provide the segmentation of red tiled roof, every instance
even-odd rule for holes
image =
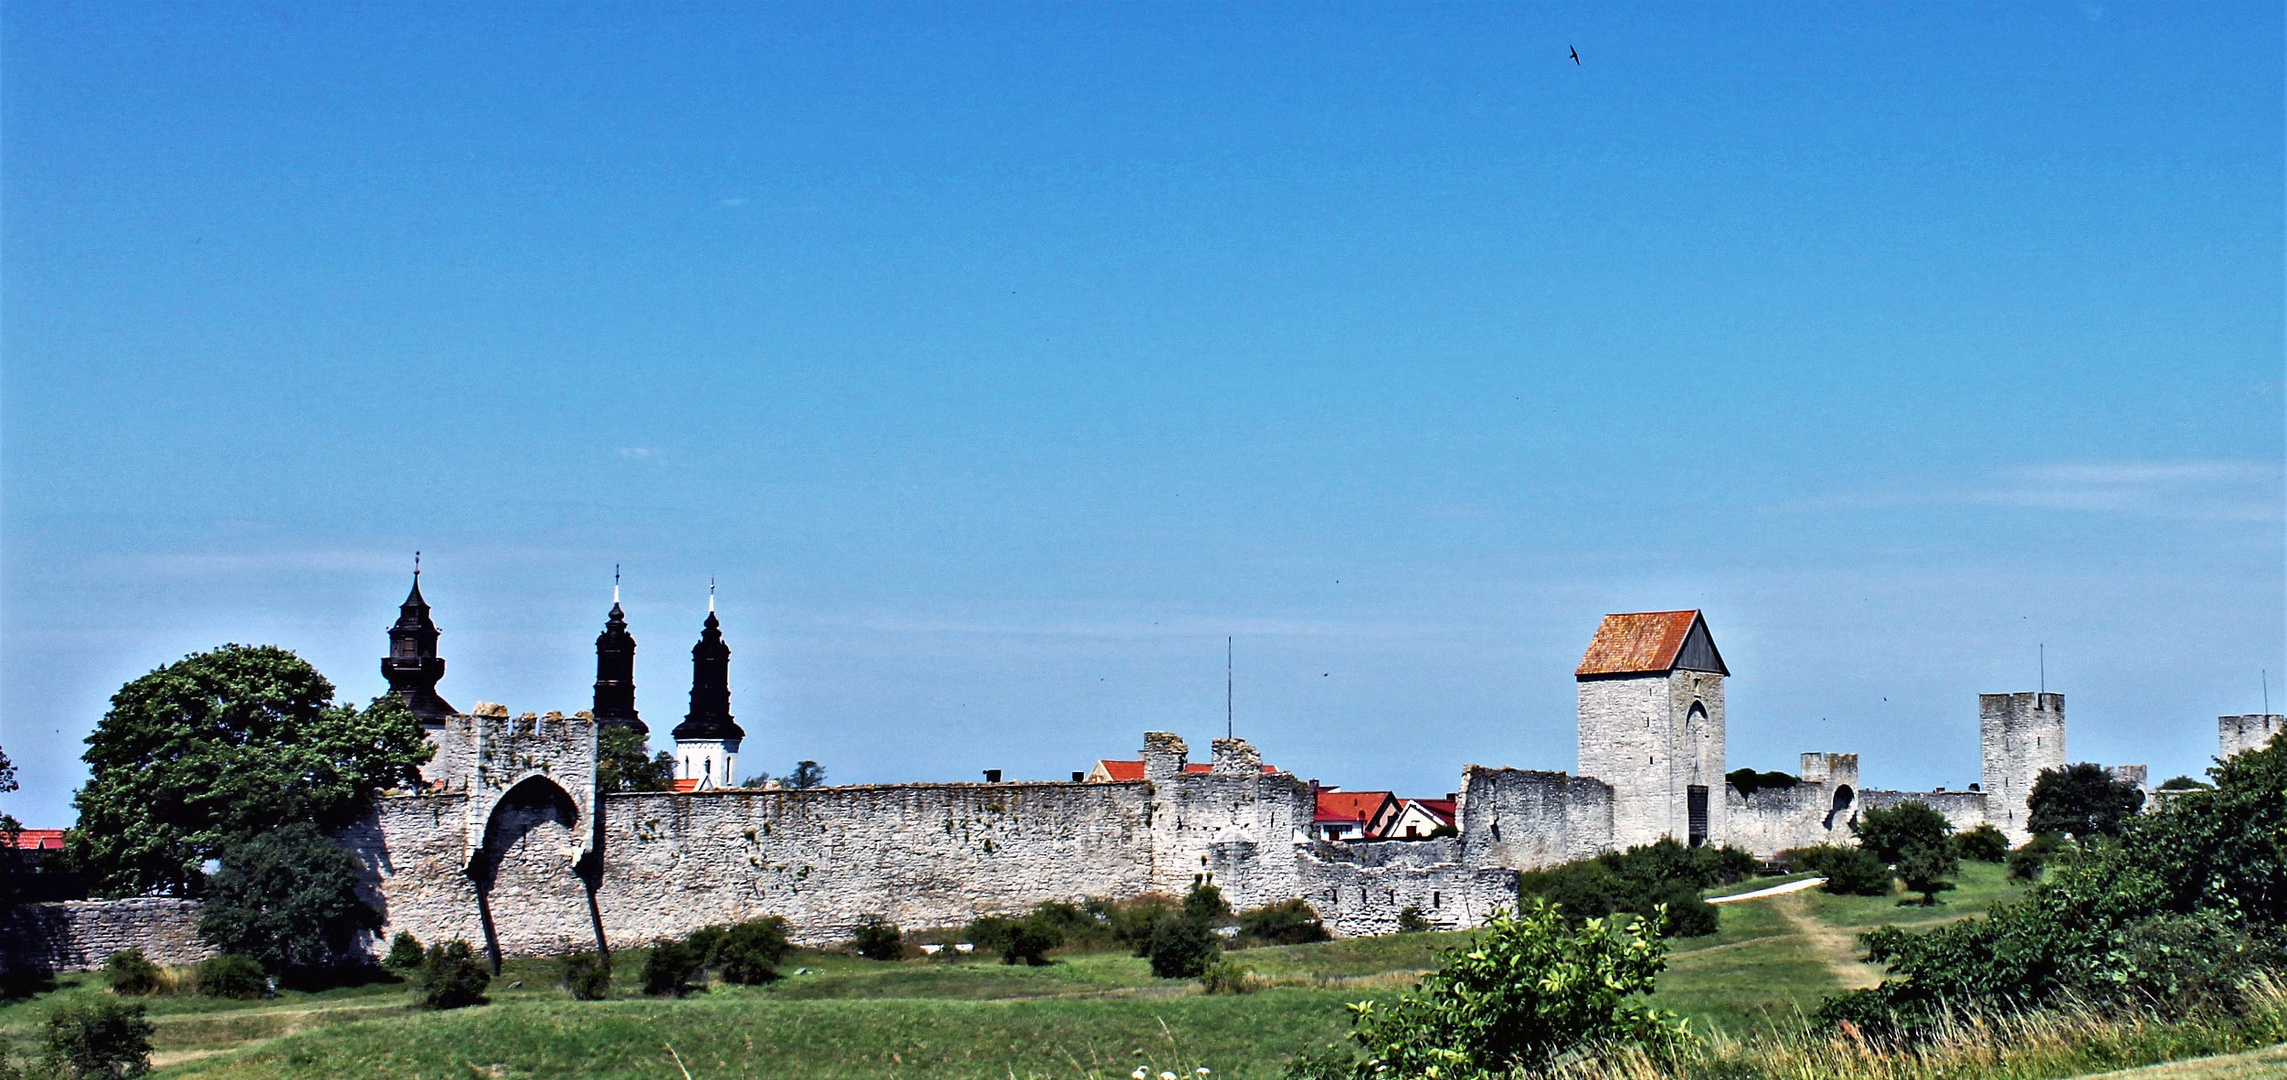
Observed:
[[[1314,823],[1343,822],[1369,824],[1393,796],[1390,791],[1372,791],[1350,792],[1321,789],[1316,792]]]
[[[672,781],[674,792],[691,792],[698,788],[700,781],[696,777],[686,779],[676,779]]]
[[[14,842],[17,849],[43,851],[61,850],[63,846],[63,829],[21,829]]]
[[[1442,799],[1416,799],[1409,800],[1446,824],[1451,824],[1455,817],[1456,804],[1454,800]]]
[[[1576,676],[1665,672],[1671,670],[1693,626],[1701,618],[1698,610],[1613,614],[1604,617],[1576,672]]]

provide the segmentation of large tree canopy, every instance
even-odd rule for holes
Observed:
[[[431,753],[418,723],[394,695],[385,694],[363,710],[333,701],[335,688],[309,664],[284,648],[231,644],[169,664],[124,685],[86,745],[92,779],[76,798],[80,822],[67,838],[67,856],[98,895],[195,894],[203,887],[202,864],[231,845],[291,821],[338,828],[368,807],[376,791],[418,783],[418,767]]]
[[[2108,770],[2094,763],[2077,763],[2062,769],[2042,770],[2029,796],[2029,828],[2036,833],[2060,833],[2083,839],[2099,835],[2118,837],[2127,823],[2141,808],[2146,797],[2136,784],[2114,778]]]

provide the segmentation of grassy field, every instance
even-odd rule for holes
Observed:
[[[513,960],[493,987],[493,1005],[441,1015],[409,1011],[403,986],[381,983],[242,1004],[176,996],[150,999],[162,1076],[216,1078],[373,1076],[406,1077],[694,1077],[945,1078],[1124,1077],[1137,1066],[1189,1076],[1206,1066],[1217,1080],[1274,1077],[1294,1051],[1338,1040],[1347,1028],[1344,1002],[1399,994],[1434,963],[1435,951],[1467,941],[1468,934],[1419,934],[1235,952],[1267,989],[1240,996],[1203,996],[1192,982],[1153,979],[1142,960],[1103,952],[1069,956],[1046,968],[1007,967],[987,960],[882,962],[801,952],[787,966],[803,971],[767,988],[719,987],[682,1001],[656,1001],[632,995],[636,954],[620,954],[618,996],[605,1002],[572,1002],[559,989],[553,960]],[[1945,906],[1900,906],[1894,898],[1833,897],[1815,890],[1724,905],[1718,934],[1677,942],[1655,1003],[1689,1017],[1695,1030],[1745,1036],[1765,1027],[1794,1027],[1822,995],[1878,977],[1854,958],[1853,934],[1884,923],[1927,924],[1974,915],[2013,893],[1997,865],[1969,864]],[[53,990],[0,1003],[0,1036],[27,1052],[42,1014],[58,1001],[100,992],[92,976],[67,976]]]

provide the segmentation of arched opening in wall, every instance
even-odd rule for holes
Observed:
[[[1855,797],[1853,789],[1848,785],[1837,785],[1830,809],[1825,817],[1822,828],[1833,830],[1836,818],[1846,813],[1852,805]]]
[[[584,822],[574,801],[564,788],[546,777],[534,776],[517,783],[491,808],[481,844],[468,869],[477,891],[480,919],[496,972],[502,954],[524,955],[556,953],[571,944],[602,949],[594,900],[595,860],[582,858]],[[495,921],[495,911],[509,914],[505,926]]]
[[[1685,740],[1682,750],[1687,762],[1687,784],[1708,784],[1708,778],[1703,775],[1703,744],[1709,737],[1709,713],[1702,701],[1695,699],[1688,710],[1684,732]]]

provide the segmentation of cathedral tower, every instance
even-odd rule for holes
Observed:
[[[439,630],[430,618],[430,608],[420,592],[418,556],[411,591],[401,606],[400,619],[388,630],[390,654],[381,660],[381,670],[391,690],[403,700],[413,714],[426,725],[437,725],[458,711],[438,695],[435,688],[445,671],[445,661],[436,654]]]
[[[728,787],[737,785],[735,770],[743,732],[731,715],[727,674],[730,651],[723,641],[711,591],[708,612],[699,641],[692,650],[694,671],[689,714],[671,733],[677,744],[677,780],[695,781],[694,788]]]
[[[647,735],[649,728],[636,711],[633,669],[636,641],[628,631],[620,601],[617,575],[615,570],[614,601],[603,630],[596,641],[597,673],[593,691],[593,715],[597,724],[631,727]]]

